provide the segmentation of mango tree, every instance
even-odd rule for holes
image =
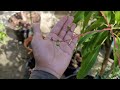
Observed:
[[[97,57],[99,53],[102,46],[103,44],[105,47],[105,55],[99,75],[102,76],[104,74],[107,63],[110,56],[111,47],[112,41],[113,43],[113,48],[114,62],[111,69],[111,73],[115,71],[115,68],[119,66],[120,64],[120,54],[119,56],[120,50],[120,40],[119,35],[120,35],[119,31],[120,27],[120,11],[76,11],[74,15],[74,22],[79,25],[80,25],[81,31],[80,29],[81,34],[79,36],[78,34],[79,40],[77,45],[77,49],[81,48],[82,60],[83,61],[80,70],[78,71],[77,78],[79,79],[83,79],[89,72],[95,63],[97,59]]]

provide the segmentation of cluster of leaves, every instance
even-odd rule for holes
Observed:
[[[82,57],[83,61],[80,69],[77,75],[77,78],[80,79],[84,78],[88,73],[91,69],[95,63],[96,60],[102,45],[103,45],[106,40],[109,40],[114,41],[112,40],[119,37],[115,37],[118,36],[118,33],[114,32],[117,30],[119,31],[120,27],[120,12],[118,11],[102,11],[105,16],[104,17],[100,11],[76,11],[75,15],[74,16],[74,22],[79,25],[80,25],[81,29],[80,31],[83,36],[82,35],[79,39],[78,43],[77,48],[81,48]],[[119,52],[120,54],[120,49],[117,49],[119,48],[115,46],[119,43],[116,43],[116,45],[114,45],[114,55],[115,65],[114,65],[115,67],[118,66],[118,62],[119,56],[116,56],[116,51],[117,53]],[[115,36],[114,38],[113,37],[113,36],[110,32],[110,30],[104,30],[103,32],[103,29],[108,28],[108,24],[110,24],[113,32]],[[88,32],[90,32],[92,33],[84,34]]]
[[[0,23],[0,43],[4,43],[4,40],[6,36],[7,36],[5,32],[5,28],[4,24]]]

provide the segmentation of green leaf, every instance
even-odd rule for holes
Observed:
[[[84,18],[84,11],[76,11],[75,15],[74,16],[74,21],[73,22],[77,24],[81,19],[83,22]]]
[[[108,36],[108,32],[106,31],[102,32],[99,32],[95,33],[95,32],[91,34],[89,34],[84,37],[82,37],[78,43],[78,48],[82,43],[83,45],[81,54],[82,53],[84,55],[89,51],[93,50],[96,46],[101,45],[102,45],[107,38]],[[86,44],[82,42],[85,42],[88,38],[89,40],[89,38],[91,39],[87,42],[86,43]],[[89,37],[93,37],[91,38]]]
[[[80,45],[84,42],[94,34],[97,32],[93,32],[95,33],[88,34],[82,37],[81,36],[78,42],[78,46],[77,44],[78,47]]]
[[[120,24],[120,11],[116,11],[115,14],[115,22],[118,24]]]
[[[95,41],[93,40],[97,38],[97,34],[99,34],[97,32],[93,32],[93,33],[85,35],[85,36],[80,38],[78,44],[78,48],[82,45],[81,49],[82,48],[81,50],[83,51],[81,52],[83,56],[84,55],[89,51],[94,48],[90,48],[94,45],[92,45]]]
[[[116,43],[118,47],[117,48],[115,44],[113,48],[114,61],[114,67],[117,67],[118,65],[118,60],[120,59],[120,55],[119,54],[120,52],[120,38],[118,37],[116,38],[115,39]],[[118,57],[117,55],[118,55],[119,55]]]
[[[115,24],[115,15],[114,11],[111,11],[111,17],[110,24]]]
[[[100,27],[101,24],[104,23],[103,20],[104,22],[103,18],[104,17],[100,18],[96,21],[94,22],[86,28],[85,32],[92,31],[97,28]]]
[[[86,25],[87,26],[91,16],[93,13],[92,11],[90,12],[85,16],[83,24],[83,31]]]
[[[82,37],[78,43],[78,45],[83,44],[84,45],[82,49],[82,53],[81,51],[83,57],[83,61],[81,67],[81,68],[78,74],[78,78],[84,78],[90,70],[94,64],[96,60],[99,50],[99,49],[103,42],[107,39],[108,33],[107,31],[103,32],[99,32],[90,34],[85,35],[87,36]],[[87,42],[84,42],[89,38],[91,39]],[[93,38],[90,38],[91,37]]]
[[[100,46],[97,47],[97,48],[90,52],[85,56],[83,57],[83,61],[80,69],[77,75],[78,80],[79,79],[83,79],[88,73],[92,67],[95,63],[97,59],[98,54],[99,52]]]
[[[113,47],[113,51],[114,59],[114,67],[117,67],[118,66],[118,62],[117,57],[115,53],[116,52],[115,47]]]
[[[90,40],[85,44],[83,44],[82,51],[83,52],[81,52],[83,56],[85,55],[90,51],[94,49],[93,44],[94,43],[95,43],[94,39],[98,37],[97,36],[98,33],[97,33],[95,34],[94,34]]]
[[[108,21],[108,23],[110,23],[111,17],[111,11],[103,11]]]
[[[94,43],[92,45],[93,48],[97,46],[98,45],[102,44],[104,40],[105,41],[107,39],[108,35],[108,31],[103,31],[105,32],[101,32],[96,36],[98,37],[94,38]]]

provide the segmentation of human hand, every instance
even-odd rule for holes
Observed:
[[[73,22],[73,19],[75,19],[71,16],[66,16],[62,18],[61,19],[53,28],[49,34],[45,39],[43,39],[42,34],[40,30],[40,23],[34,23],[33,26],[34,35],[31,43],[35,60],[35,66],[34,70],[42,70],[48,72],[52,74],[58,78],[60,79],[62,75],[67,68],[70,62],[74,48],[75,48],[78,38],[72,38],[76,36],[73,33],[76,26]]]

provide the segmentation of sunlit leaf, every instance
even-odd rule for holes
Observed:
[[[84,11],[77,11],[74,16],[74,23],[76,23],[77,24],[81,19],[83,22],[84,18]]]
[[[103,23],[104,23],[103,20],[104,22],[103,18],[101,18],[95,21],[90,25],[86,28],[85,32],[91,31],[97,28]]]
[[[93,13],[91,10],[89,13],[88,12],[86,16],[85,14],[83,25],[83,31],[86,25],[87,26],[91,16]]]
[[[117,24],[120,24],[120,11],[116,11],[115,14],[115,20]]]
[[[111,17],[111,11],[103,11],[105,15],[107,18],[108,23],[110,23]]]

